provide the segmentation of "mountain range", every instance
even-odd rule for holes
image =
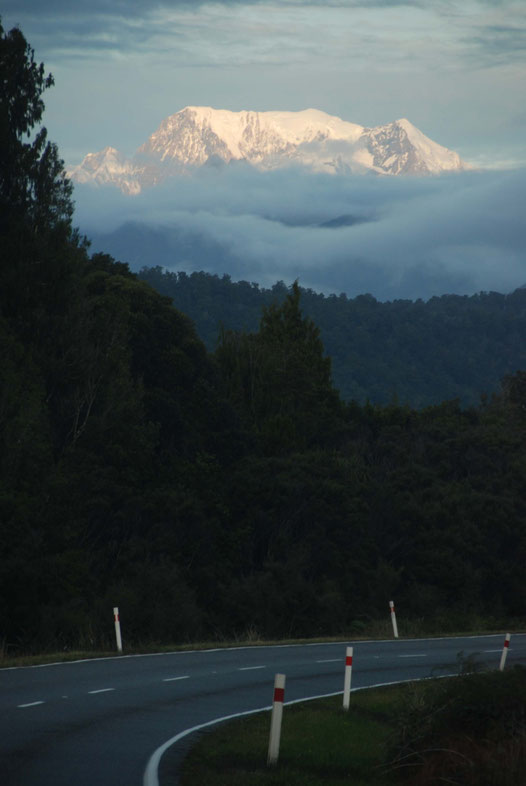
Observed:
[[[174,176],[190,173],[203,166],[221,166],[244,162],[261,171],[296,166],[312,171],[347,175],[371,173],[382,175],[427,175],[461,171],[470,167],[456,153],[431,140],[404,118],[371,129],[313,109],[296,112],[276,111],[247,111],[235,112],[204,107],[188,106],[163,120],[158,128],[130,159],[111,146],[99,152],[87,154],[82,163],[68,172],[68,176],[75,182],[115,186],[131,196]]]

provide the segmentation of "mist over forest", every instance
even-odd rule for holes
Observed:
[[[130,264],[132,270],[160,265],[171,271],[206,271],[270,287],[279,279],[290,285],[297,278],[302,286],[326,294],[343,292],[351,297],[368,292],[381,301],[403,298],[424,299],[445,294],[472,294],[482,291],[510,292],[526,283],[526,249],[522,208],[526,201],[526,170],[498,171],[471,171],[431,177],[344,176],[307,173],[297,168],[262,173],[239,163],[220,167],[205,167],[190,176],[180,176],[135,196],[125,196],[116,189],[75,186],[76,222],[92,240],[92,250],[103,250]]]

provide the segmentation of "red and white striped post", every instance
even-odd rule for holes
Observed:
[[[278,760],[280,743],[282,716],[283,712],[284,694],[286,676],[283,674],[275,674],[273,703],[267,764],[270,767],[276,765]]]
[[[114,618],[117,649],[120,652],[122,652],[122,642],[120,624],[119,610],[117,606],[113,608]]]
[[[509,648],[510,639],[510,635],[511,634],[507,633],[505,639],[502,653],[500,663],[499,670],[502,671],[504,670],[506,660]]]
[[[346,649],[345,673],[344,680],[343,707],[344,710],[349,710],[350,702],[351,682],[352,670],[353,650],[353,646],[348,646]]]
[[[391,618],[393,629],[393,633],[395,638],[398,638],[398,632],[394,602],[390,600],[389,605],[391,614]]]

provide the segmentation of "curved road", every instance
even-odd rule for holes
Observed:
[[[0,670],[0,753],[2,786],[139,786],[156,786],[157,767],[146,767],[155,751],[167,740],[188,729],[233,714],[270,706],[275,672],[287,674],[286,701],[342,691],[346,641],[342,643],[252,647],[138,656],[128,656],[51,665]],[[503,634],[479,637],[354,642],[353,688],[443,674],[458,673],[457,654],[476,655],[477,660],[498,669],[504,638]],[[507,666],[526,661],[526,634],[512,635]],[[181,759],[189,744],[187,737],[169,748],[170,768]],[[161,759],[159,779],[162,786],[171,784],[165,757]]]

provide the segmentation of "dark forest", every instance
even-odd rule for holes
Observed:
[[[111,632],[113,606],[118,605],[125,620],[127,643],[180,642],[241,636],[250,629],[267,638],[357,633],[369,620],[386,616],[388,599],[430,629],[458,629],[473,615],[491,619],[523,616],[525,606],[526,359],[524,355],[524,292],[380,304],[370,298],[327,298],[282,285],[263,303],[259,288],[246,284],[247,315],[230,324],[220,316],[234,301],[230,282],[223,295],[205,293],[207,277],[196,278],[192,308],[158,291],[106,254],[90,254],[89,242],[74,229],[73,194],[57,149],[42,126],[44,91],[53,84],[20,31],[0,29],[0,618],[0,641],[8,652],[107,645]],[[399,333],[410,334],[429,373],[422,382],[422,367],[396,348]],[[450,338],[476,322],[479,338],[465,344]],[[327,306],[334,314],[333,328],[318,326]],[[160,286],[164,274],[156,271],[141,276]],[[494,351],[493,368],[473,368]]]
[[[471,296],[444,295],[425,301],[400,300],[381,302],[368,293],[349,299],[344,293],[328,296],[300,287],[302,310],[319,328],[326,353],[331,357],[334,383],[343,399],[390,405],[393,401],[419,408],[458,398],[463,406],[478,405],[483,397],[499,391],[502,378],[526,367],[526,288],[520,288],[506,295],[495,292],[481,292]],[[161,293],[171,297],[174,306],[193,318],[198,334],[211,352],[215,349],[223,328],[252,332],[258,329],[262,308],[283,301],[289,292],[284,282],[277,282],[270,290],[246,281],[233,282],[228,275],[218,276],[203,272],[173,272],[157,267],[144,267],[138,275]]]

